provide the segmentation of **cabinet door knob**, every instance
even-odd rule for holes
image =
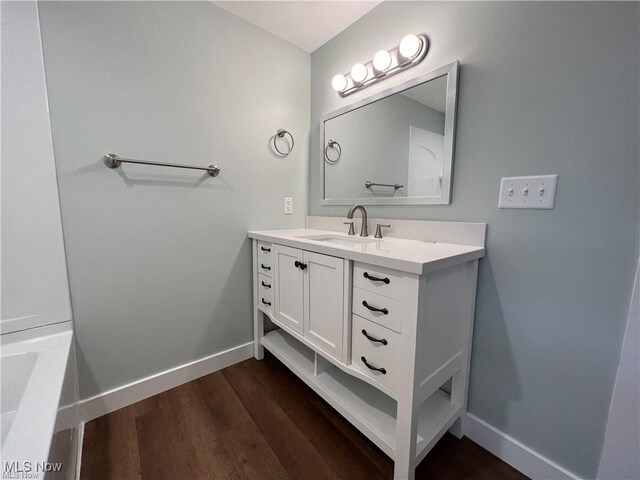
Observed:
[[[383,367],[376,367],[368,363],[365,357],[363,356],[362,355],[361,360],[365,365],[365,366],[371,370],[381,372],[379,373],[385,374],[387,373],[386,369]]]
[[[263,304],[270,306],[272,305],[272,303],[267,301],[263,298],[261,299]]]
[[[294,263],[295,267],[297,268],[301,266],[301,262],[300,262],[296,260]]]
[[[271,285],[270,284],[266,284],[263,280],[261,283],[263,287],[267,288],[271,288]]]
[[[382,344],[383,345],[387,345],[388,343],[388,341],[384,338],[380,339],[373,337],[367,333],[368,332],[364,329],[362,329],[362,334],[369,340],[373,342],[377,342]]]
[[[261,250],[265,252],[271,252],[271,249],[266,247],[261,246]]]
[[[390,279],[386,277],[384,278],[375,277],[368,274],[368,272],[364,272],[363,275],[363,277],[372,281],[381,282],[388,284],[390,283]]]
[[[389,312],[387,308],[379,308],[371,306],[365,301],[363,299],[362,304],[362,305],[371,311],[379,312],[385,314],[383,315],[387,315]]]
[[[261,268],[267,270],[271,270],[271,267],[267,266],[266,266],[263,264],[261,264]]]
[[[301,263],[300,266],[301,269],[304,270],[307,268],[307,264],[303,263]]]

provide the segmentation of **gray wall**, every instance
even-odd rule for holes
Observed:
[[[321,206],[319,132],[321,115],[419,74],[456,60],[462,61],[452,199],[450,206],[370,207],[370,214],[384,218],[477,221],[488,223],[487,257],[481,262],[473,352],[469,408],[472,413],[579,475],[592,477],[596,475],[638,252],[639,186],[639,3],[490,3],[384,2],[312,55],[310,190],[310,215],[345,215],[346,208]],[[331,88],[331,77],[372,56],[378,49],[394,47],[406,33],[425,33],[432,46],[423,64],[343,100]],[[496,209],[501,176],[542,174],[559,173],[559,184],[554,211]]]
[[[407,188],[410,144],[410,125],[443,135],[445,114],[401,94],[397,94],[374,103],[331,119],[325,122],[325,146],[330,138],[339,142],[343,150],[340,160],[333,164],[325,163],[325,197],[332,199],[364,198],[376,196],[385,196],[406,197]],[[402,184],[406,187],[398,190],[383,188],[366,189],[365,184],[366,179],[377,183]],[[336,158],[336,151],[329,150],[330,159]],[[446,83],[443,84],[442,97],[446,97]]]
[[[252,340],[251,254],[246,232],[250,229],[302,227],[306,216],[309,114],[309,55],[206,2],[45,2],[40,5],[44,52],[77,339],[81,395],[82,399],[164,370]],[[126,165],[113,172],[100,162],[107,151],[135,158],[205,165],[216,162],[223,172],[215,179],[198,172]],[[285,159],[274,156],[269,150],[268,141],[280,126],[294,133],[297,149]],[[294,197],[294,215],[281,214],[284,195]]]
[[[603,451],[598,470],[598,478],[605,480],[623,480],[640,478],[640,324],[640,263],[636,271],[631,305],[629,311],[611,405],[604,442]]]

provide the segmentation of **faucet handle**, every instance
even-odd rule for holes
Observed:
[[[392,225],[388,224],[380,224],[378,223],[376,228],[376,232],[375,233],[374,238],[383,238],[382,232],[381,229],[383,227],[388,228]]]
[[[348,224],[349,226],[348,236],[349,235],[355,235],[354,225],[354,221],[346,221],[342,223],[344,224]]]

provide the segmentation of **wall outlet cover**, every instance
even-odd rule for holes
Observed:
[[[547,175],[543,176],[515,177],[505,177],[501,179],[498,208],[534,209],[553,209],[554,206],[558,175]]]
[[[291,197],[284,197],[284,213],[285,215],[289,215],[293,214],[293,198]]]

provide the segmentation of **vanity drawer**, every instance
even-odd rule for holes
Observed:
[[[258,248],[258,260],[264,260],[271,261],[273,254],[272,255],[273,246],[270,242],[258,241],[257,250]]]
[[[396,392],[398,379],[399,345],[400,336],[399,334],[356,315],[353,317],[352,344],[352,357],[351,362],[353,366],[366,375]],[[386,341],[386,345],[380,342],[370,340],[364,335],[363,330],[372,338]]]
[[[353,287],[353,306],[352,311],[356,314],[380,325],[400,333],[402,332],[402,305],[399,301],[364,290],[360,288]]]
[[[353,286],[400,301],[402,300],[402,285],[403,277],[399,272],[389,269],[356,262],[353,268]]]
[[[257,264],[257,270],[259,274],[265,275],[269,277],[273,277],[273,262],[271,257],[261,257],[259,254]]]
[[[271,278],[261,274],[258,274],[258,305],[264,310],[273,313],[273,281]]]
[[[273,289],[273,279],[265,275],[261,274],[260,273],[258,277],[259,287],[259,291],[262,292],[264,291],[269,294],[272,295]]]
[[[368,351],[372,354],[388,359],[396,364],[399,357],[399,352],[400,334],[357,315],[352,315],[352,341],[355,349],[357,344],[360,351]]]

